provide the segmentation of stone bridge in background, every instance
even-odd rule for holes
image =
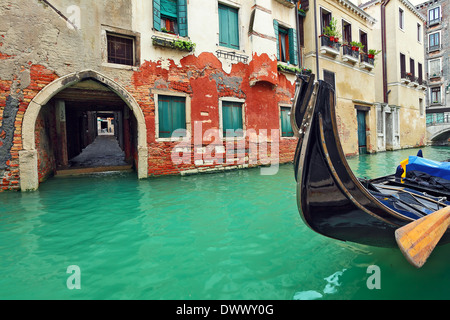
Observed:
[[[428,142],[432,145],[448,145],[450,142],[449,143],[450,135],[450,119],[446,118],[444,122],[435,122],[427,124],[427,138]]]

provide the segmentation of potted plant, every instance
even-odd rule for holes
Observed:
[[[352,41],[351,43],[350,41],[350,46],[351,46],[353,51],[357,51],[358,52],[361,48],[361,51],[364,47],[364,45],[362,45],[362,43],[354,41]]]
[[[339,40],[340,34],[337,28],[337,22],[335,18],[332,18],[328,26],[325,27],[324,30],[323,34],[329,37],[329,38],[331,42],[336,42],[336,44]]]
[[[372,59],[374,59],[376,55],[380,53],[381,51],[382,50],[369,49],[368,52],[368,57]]]
[[[177,49],[183,51],[189,51],[189,52],[194,50],[196,45],[193,42],[179,39],[178,37],[173,43],[173,46]]]

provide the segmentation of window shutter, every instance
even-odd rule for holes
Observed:
[[[165,96],[159,96],[158,102],[159,124],[159,137],[164,138],[168,138],[172,136],[173,132],[178,129],[186,129],[186,119],[185,100],[184,98]]]
[[[277,20],[273,20],[275,34],[277,41],[276,45],[277,47],[277,60],[280,60],[280,56],[279,41],[279,33],[278,22]]]
[[[294,65],[298,65],[298,43],[295,29],[292,28],[288,30],[289,42],[289,53],[290,63]]]
[[[231,48],[239,49],[239,36],[238,15],[238,10],[232,8],[228,8],[229,34]]]
[[[183,37],[187,37],[188,35],[188,31],[187,10],[187,1],[185,0],[178,0],[178,23],[179,35]]]
[[[183,98],[173,98],[172,105],[172,132],[178,129],[186,129],[186,120],[185,103],[185,99]]]
[[[170,137],[171,135],[170,113],[170,102],[166,99],[163,100],[162,97],[159,100],[158,106],[159,120],[159,137],[163,138]]]
[[[224,6],[219,5],[219,39],[220,45],[226,46],[229,42],[229,34],[228,29],[229,31],[228,24],[228,15],[227,8]]]
[[[160,0],[153,0],[153,25],[154,29],[160,31],[161,29],[161,9]]]
[[[227,130],[234,130],[233,134],[229,133],[228,136],[238,136],[239,134],[234,131],[239,130],[243,130],[242,110],[242,106],[240,103],[224,102],[223,101],[222,110],[223,134],[225,138],[227,136]]]

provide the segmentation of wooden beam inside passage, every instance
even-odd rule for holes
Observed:
[[[125,104],[123,100],[115,93],[111,91],[95,90],[84,89],[72,88],[67,88],[56,95],[54,98],[64,100],[68,102],[81,102],[94,104],[111,105],[119,105],[123,106]]]

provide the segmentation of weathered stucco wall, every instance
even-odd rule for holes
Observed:
[[[277,161],[282,162],[291,161],[295,150],[296,139],[270,136],[270,129],[280,129],[280,105],[290,105],[294,90],[294,76],[277,72],[276,49],[276,39],[264,36],[248,36],[247,28],[251,10],[250,4],[245,1],[225,1],[240,8],[242,45],[238,52],[249,56],[249,63],[233,62],[216,57],[217,43],[206,35],[216,34],[214,39],[218,39],[218,29],[216,8],[202,7],[195,1],[189,9],[189,36],[198,46],[194,53],[152,47],[151,36],[159,33],[151,30],[151,2],[137,1],[51,1],[52,5],[63,15],[70,18],[79,10],[78,28],[73,28],[51,7],[38,0],[31,1],[20,0],[16,1],[3,1],[0,5],[0,57],[2,65],[0,69],[0,180],[2,190],[20,189],[20,166],[26,162],[23,170],[41,181],[52,171],[53,159],[47,154],[52,152],[52,146],[47,134],[48,127],[42,117],[35,113],[34,142],[25,148],[30,151],[19,160],[19,152],[24,149],[22,137],[24,118],[29,105],[44,88],[46,102],[51,98],[53,87],[46,86],[68,75],[73,75],[68,81],[75,84],[74,79],[81,70],[94,70],[96,77],[100,79],[104,74],[106,83],[116,82],[119,90],[126,90],[137,104],[143,121],[146,144],[135,157],[144,157],[148,163],[147,175],[175,174],[211,170],[224,170],[225,164],[208,161],[206,152],[190,155],[192,161],[186,164],[176,165],[171,158],[174,149],[181,141],[160,141],[156,136],[155,90],[160,93],[185,95],[190,101],[189,119],[192,130],[195,122],[201,123],[203,135],[208,129],[220,129],[219,109],[220,99],[238,99],[243,102],[245,118],[244,125],[246,129],[255,129],[257,133],[268,129],[269,155],[279,149]],[[133,67],[109,64],[105,60],[105,33],[111,29],[131,34],[136,37],[139,52],[137,65]],[[226,165],[234,167],[244,167],[249,165],[250,142],[246,139],[243,154],[232,156],[234,160]],[[271,1],[257,1],[262,5],[270,6],[262,12],[273,10],[282,18],[289,16],[287,8]],[[191,150],[202,150],[213,141],[205,139],[200,146],[195,144],[192,138]],[[200,16],[211,20],[211,28],[204,28],[204,22],[199,27]],[[215,149],[220,151],[230,142],[222,140],[216,143],[223,148]],[[268,163],[258,157],[253,165]],[[271,43],[264,54],[262,43]],[[64,83],[57,83],[55,90],[62,90]],[[296,25],[293,13],[288,24]],[[33,166],[40,167],[39,172],[33,172]],[[34,103],[33,110],[40,110]],[[205,14],[206,9],[211,10],[210,14]],[[271,29],[272,25],[266,31],[270,34]]]

